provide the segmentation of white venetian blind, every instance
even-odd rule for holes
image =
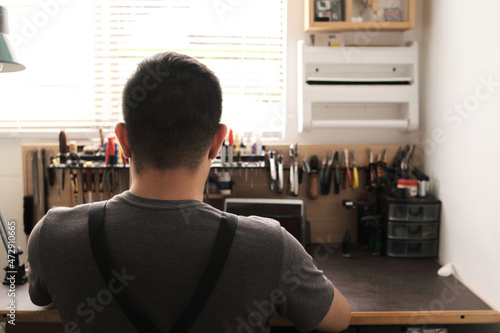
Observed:
[[[264,137],[281,138],[284,130],[285,108],[285,58],[286,1],[273,0],[231,1],[182,0],[95,0],[82,2],[77,5],[73,2],[59,8],[60,21],[51,24],[67,24],[63,30],[75,32],[74,38],[66,37],[62,48],[65,52],[47,48],[48,57],[57,56],[58,62],[44,62],[37,73],[49,81],[44,89],[53,91],[63,99],[56,107],[65,109],[57,113],[52,106],[45,108],[48,117],[24,118],[19,115],[10,119],[0,116],[0,130],[13,129],[13,124],[26,130],[30,128],[49,128],[60,129],[60,122],[69,123],[76,129],[104,127],[110,128],[121,119],[121,93],[124,84],[142,58],[158,52],[175,51],[195,57],[212,69],[221,81],[224,95],[223,121],[233,129],[244,132],[262,132]],[[18,82],[9,89],[13,90],[20,85],[24,90],[11,99],[13,108],[17,99],[39,89],[38,85],[32,85],[32,90],[27,91],[22,77],[35,68],[26,62],[28,69],[17,78]],[[35,105],[32,100],[18,109],[32,109]],[[72,117],[63,118],[70,108]],[[26,10],[26,6],[17,6],[18,11]],[[36,1],[21,0],[25,3]],[[66,65],[59,68],[57,63]],[[64,18],[71,13],[72,18]]]

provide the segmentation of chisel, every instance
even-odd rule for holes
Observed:
[[[93,178],[92,165],[93,165],[92,161],[89,161],[85,163],[86,171],[86,187],[87,203],[92,203],[93,201]]]

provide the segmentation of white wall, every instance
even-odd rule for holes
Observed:
[[[500,275],[500,215],[495,211],[499,203],[500,179],[498,172],[500,161],[500,46],[498,34],[500,30],[500,2],[496,0],[467,1],[445,0],[424,0],[424,17],[421,47],[424,51],[422,59],[423,84],[421,89],[422,137],[425,141],[426,169],[436,183],[435,190],[443,203],[440,255],[442,263],[452,262],[460,279],[496,310],[500,310],[500,285],[497,280]],[[462,114],[455,106],[464,105]],[[483,80],[489,81],[491,77],[493,84],[483,84]]]
[[[26,253],[26,237],[23,230],[23,185],[22,164],[21,143],[11,142],[8,143],[0,142],[0,156],[4,157],[0,163],[0,208],[7,222],[16,221],[16,244],[22,248]],[[3,248],[3,242],[0,245],[0,272],[3,272],[3,267],[7,266],[7,256],[6,252]],[[25,254],[21,258],[21,262],[25,262]],[[4,276],[0,274],[0,279],[3,279]]]

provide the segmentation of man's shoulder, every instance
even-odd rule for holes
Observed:
[[[57,207],[50,209],[42,219],[37,223],[35,227],[37,230],[38,237],[44,237],[44,235],[48,235],[52,241],[62,237],[69,237],[69,235],[75,234],[79,235],[83,228],[86,228],[90,204],[83,204],[71,208],[65,207]]]
[[[238,216],[238,225],[243,229],[248,230],[253,232],[272,233],[281,233],[281,226],[279,222],[273,219],[264,217],[256,216]]]
[[[84,204],[73,207],[55,207],[50,209],[45,216],[41,219],[39,223],[43,223],[44,226],[62,223],[66,225],[78,222],[87,217],[88,215],[90,204]]]
[[[265,249],[274,253],[282,253],[283,247],[283,229],[278,221],[268,218],[253,216],[238,216],[238,224],[237,233],[240,237],[237,238],[247,250],[256,254],[261,249]]]

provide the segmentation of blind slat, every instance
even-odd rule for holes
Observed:
[[[232,122],[229,126],[243,131],[254,131],[260,127],[267,136],[281,136],[284,130],[285,76],[285,39],[286,1],[256,0],[240,4],[234,3],[232,9],[222,16],[214,8],[213,3],[200,0],[93,0],[60,5],[53,17],[20,47],[21,54],[28,55],[27,70],[4,81],[0,75],[0,87],[7,97],[0,118],[0,131],[53,131],[62,127],[69,129],[93,129],[103,126],[111,127],[121,119],[121,97],[123,85],[143,57],[159,52],[174,51],[195,57],[212,69],[220,79],[224,95],[224,117]],[[23,21],[33,23],[34,14],[40,16],[44,10],[38,0],[4,0],[2,4],[9,10],[12,34],[23,37]],[[260,123],[247,120],[239,114],[248,107],[262,115]],[[268,130],[270,119],[275,125],[276,109],[281,119],[281,128]],[[246,30],[243,20],[259,23]],[[274,113],[266,119],[271,104]]]

